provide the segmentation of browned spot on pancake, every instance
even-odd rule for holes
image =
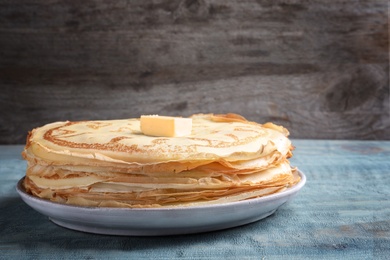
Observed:
[[[132,139],[132,137],[119,136],[119,137],[112,138],[109,143],[117,143],[122,140],[125,139]]]
[[[32,131],[30,131],[29,130],[28,135],[26,139],[26,145],[25,149],[28,149],[31,145],[31,143]],[[22,153],[23,157],[25,157],[24,153],[23,155]]]
[[[234,130],[235,131],[246,132],[250,132],[259,133],[259,130],[250,129],[250,128],[239,127],[235,127]]]
[[[236,143],[237,142],[239,141],[239,139],[236,135],[230,134],[226,134],[224,135],[234,139]]]
[[[160,144],[167,143],[165,142],[169,139],[165,138],[159,138],[152,141],[153,144]]]
[[[213,145],[212,144],[211,140],[203,138],[188,138],[195,141],[206,142],[208,145],[209,146]]]
[[[109,132],[133,132],[134,130],[132,128],[128,127],[120,127],[120,128],[116,130],[112,130]]]
[[[103,127],[111,125],[109,123],[95,122],[91,123],[85,125],[88,127],[94,129],[98,129]]]

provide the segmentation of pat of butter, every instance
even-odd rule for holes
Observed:
[[[191,134],[192,128],[192,118],[171,117],[167,116],[149,115],[144,115],[140,117],[141,132],[146,135],[154,136],[169,137],[178,137],[187,136]]]

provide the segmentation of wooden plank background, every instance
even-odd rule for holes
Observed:
[[[225,1],[219,0],[101,1],[44,0],[28,1],[1,0],[0,5],[0,144],[24,143],[27,131],[43,124],[60,120],[83,120],[137,117],[144,114],[180,115],[187,116],[196,113],[239,113],[251,120],[261,122],[272,121],[288,128],[293,138],[354,139],[390,139],[389,74],[389,36],[388,1],[384,0],[267,0]]]

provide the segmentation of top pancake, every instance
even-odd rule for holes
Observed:
[[[191,135],[183,137],[156,137],[143,135],[140,129],[140,122],[139,118],[119,120],[64,122],[51,123],[39,128],[34,129],[29,135],[24,153],[26,157],[50,164],[87,165],[147,165],[179,163],[184,165],[188,163],[192,165],[200,165],[217,161],[226,166],[234,168],[252,168],[261,163],[261,158],[267,158],[267,162],[271,163],[276,160],[274,157],[286,158],[291,150],[291,143],[287,137],[289,133],[285,128],[269,123],[263,125],[248,121],[240,116],[233,114],[220,115],[208,114],[198,114],[192,116],[193,126]]]

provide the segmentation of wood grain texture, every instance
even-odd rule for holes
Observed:
[[[388,2],[384,0],[335,0],[330,3],[322,0],[230,1],[195,0],[159,1],[61,1],[9,1],[0,1],[0,144],[23,143],[28,130],[46,123],[61,120],[83,120],[137,117],[142,114],[189,115],[196,113],[238,113],[257,122],[272,121],[286,126],[294,138],[361,139],[390,139],[389,58]]]
[[[298,140],[293,139],[293,143],[296,147],[291,163],[307,175],[307,183],[291,201],[283,206],[274,214],[267,218],[252,224],[230,229],[200,234],[163,237],[130,237],[95,235],[66,229],[51,223],[49,219],[31,208],[22,201],[16,192],[15,187],[17,181],[25,175],[26,162],[21,159],[22,145],[0,146],[0,258],[9,259],[54,259],[60,256],[64,259],[208,259],[216,260],[223,259],[327,259],[376,259],[389,259],[390,251],[390,190],[388,186],[390,182],[390,141]]]

